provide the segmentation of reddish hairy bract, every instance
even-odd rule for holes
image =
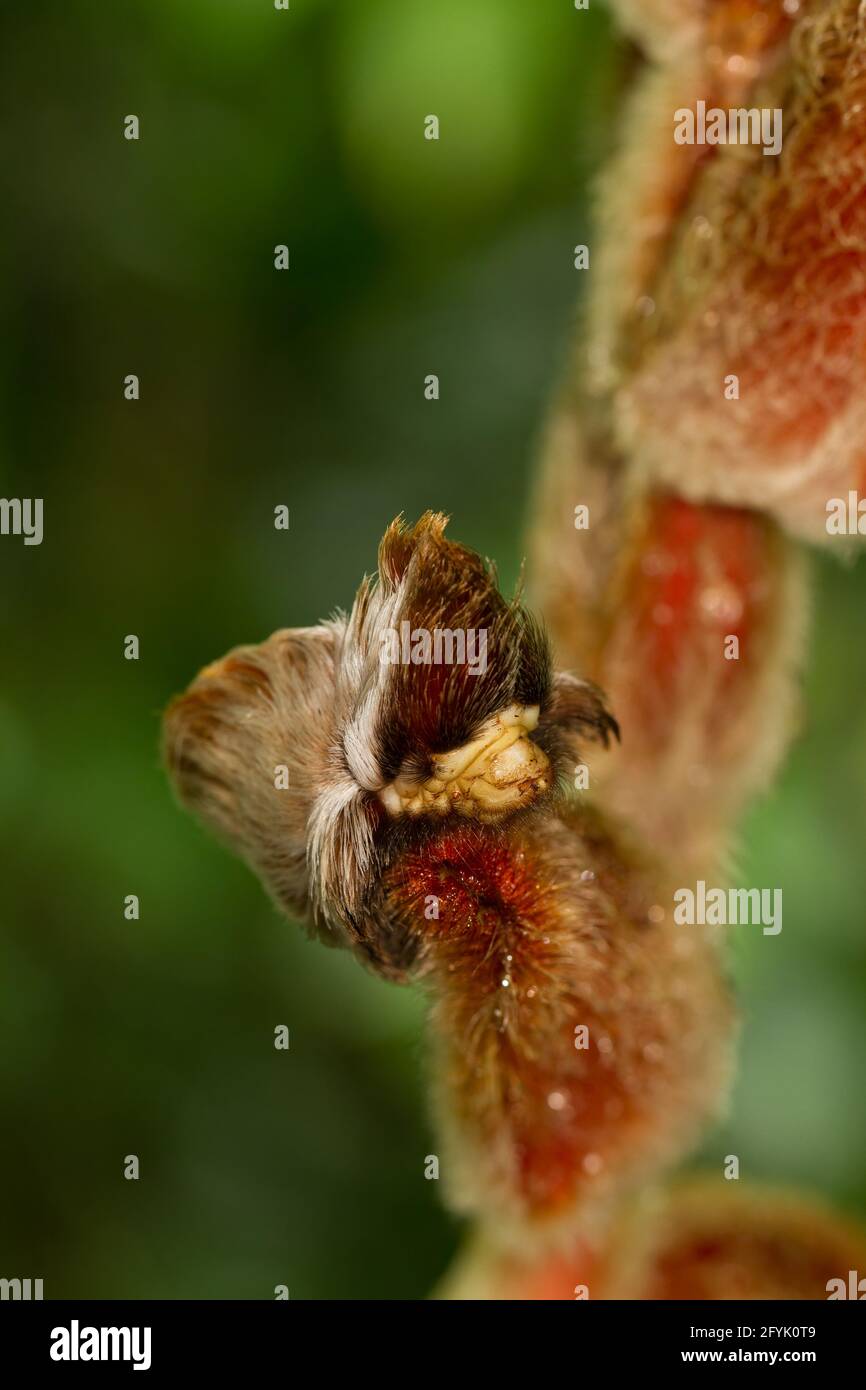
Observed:
[[[719,1039],[726,1031],[727,1008],[705,942],[677,935],[655,905],[660,888],[592,818],[573,809],[529,815],[500,830],[451,829],[403,853],[382,884],[390,912],[422,939],[420,975],[431,988],[440,1084],[439,1108],[449,1140],[448,1176],[457,1205],[520,1213],[540,1227],[576,1208],[589,1189],[603,1190],[619,1181],[638,1155],[642,1167],[677,1140],[703,1086],[706,1106],[715,1103],[721,1073]]]

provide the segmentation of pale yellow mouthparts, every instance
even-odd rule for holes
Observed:
[[[550,786],[551,775],[548,757],[528,736],[538,723],[539,707],[513,704],[486,721],[477,737],[462,747],[434,756],[432,775],[422,783],[401,775],[379,792],[381,801],[392,816],[445,815],[453,811],[489,823],[527,804]]]

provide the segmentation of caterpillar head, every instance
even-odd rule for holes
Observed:
[[[617,728],[596,688],[569,675],[553,677],[546,637],[518,600],[508,602],[500,595],[492,566],[445,536],[446,517],[428,512],[413,528],[394,521],[381,542],[377,579],[362,581],[351,611],[313,628],[278,631],[260,645],[240,647],[204,670],[169,708],[165,720],[165,757],[180,799],[250,861],[278,903],[293,915],[309,918],[322,932],[383,962],[365,937],[365,902],[383,873],[411,845],[458,822],[475,822],[481,835],[538,809],[557,793],[570,733],[606,741]]]

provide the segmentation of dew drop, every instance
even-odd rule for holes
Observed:
[[[742,597],[732,585],[721,583],[704,588],[701,592],[699,602],[702,613],[713,621],[732,624],[742,618],[743,608]]]

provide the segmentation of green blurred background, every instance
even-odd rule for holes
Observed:
[[[270,1297],[280,1282],[297,1298],[421,1297],[444,1269],[461,1236],[422,1171],[434,1142],[424,1104],[423,999],[377,981],[277,917],[253,877],[174,806],[157,755],[160,709],[205,661],[283,625],[306,625],[349,601],[389,518],[433,506],[451,512],[454,536],[497,559],[506,586],[517,575],[533,445],[572,328],[579,285],[571,248],[588,237],[587,187],[614,140],[628,55],[599,3],[580,13],[566,0],[296,0],[282,13],[268,0],[150,0],[139,3],[5,1],[0,31],[0,179],[5,229],[0,257],[0,495],[45,497],[43,546],[0,540],[2,931],[0,935],[0,1277],[44,1277],[46,1297]],[[781,782],[745,827],[742,883],[784,887],[784,930],[768,950],[750,929],[735,951],[745,1022],[741,1071],[730,1118],[704,1145],[710,1163],[737,1152],[743,1175],[802,1183],[854,1211],[866,1209],[866,953],[864,947],[866,768],[866,564],[844,569],[820,562],[804,731]],[[441,400],[424,401],[423,378],[440,374]],[[276,504],[291,507],[291,531],[273,530]],[[275,244],[290,246],[291,270],[273,270]],[[123,660],[125,634],[140,636],[141,660]],[[124,401],[123,378],[140,375],[141,400]],[[141,896],[141,920],[123,919],[127,893]],[[290,1052],[273,1049],[276,1024],[291,1028]],[[141,1180],[123,1180],[127,1153],[140,1156]],[[123,116],[140,117],[139,142],[123,139]],[[423,140],[423,118],[437,114],[440,142]]]

